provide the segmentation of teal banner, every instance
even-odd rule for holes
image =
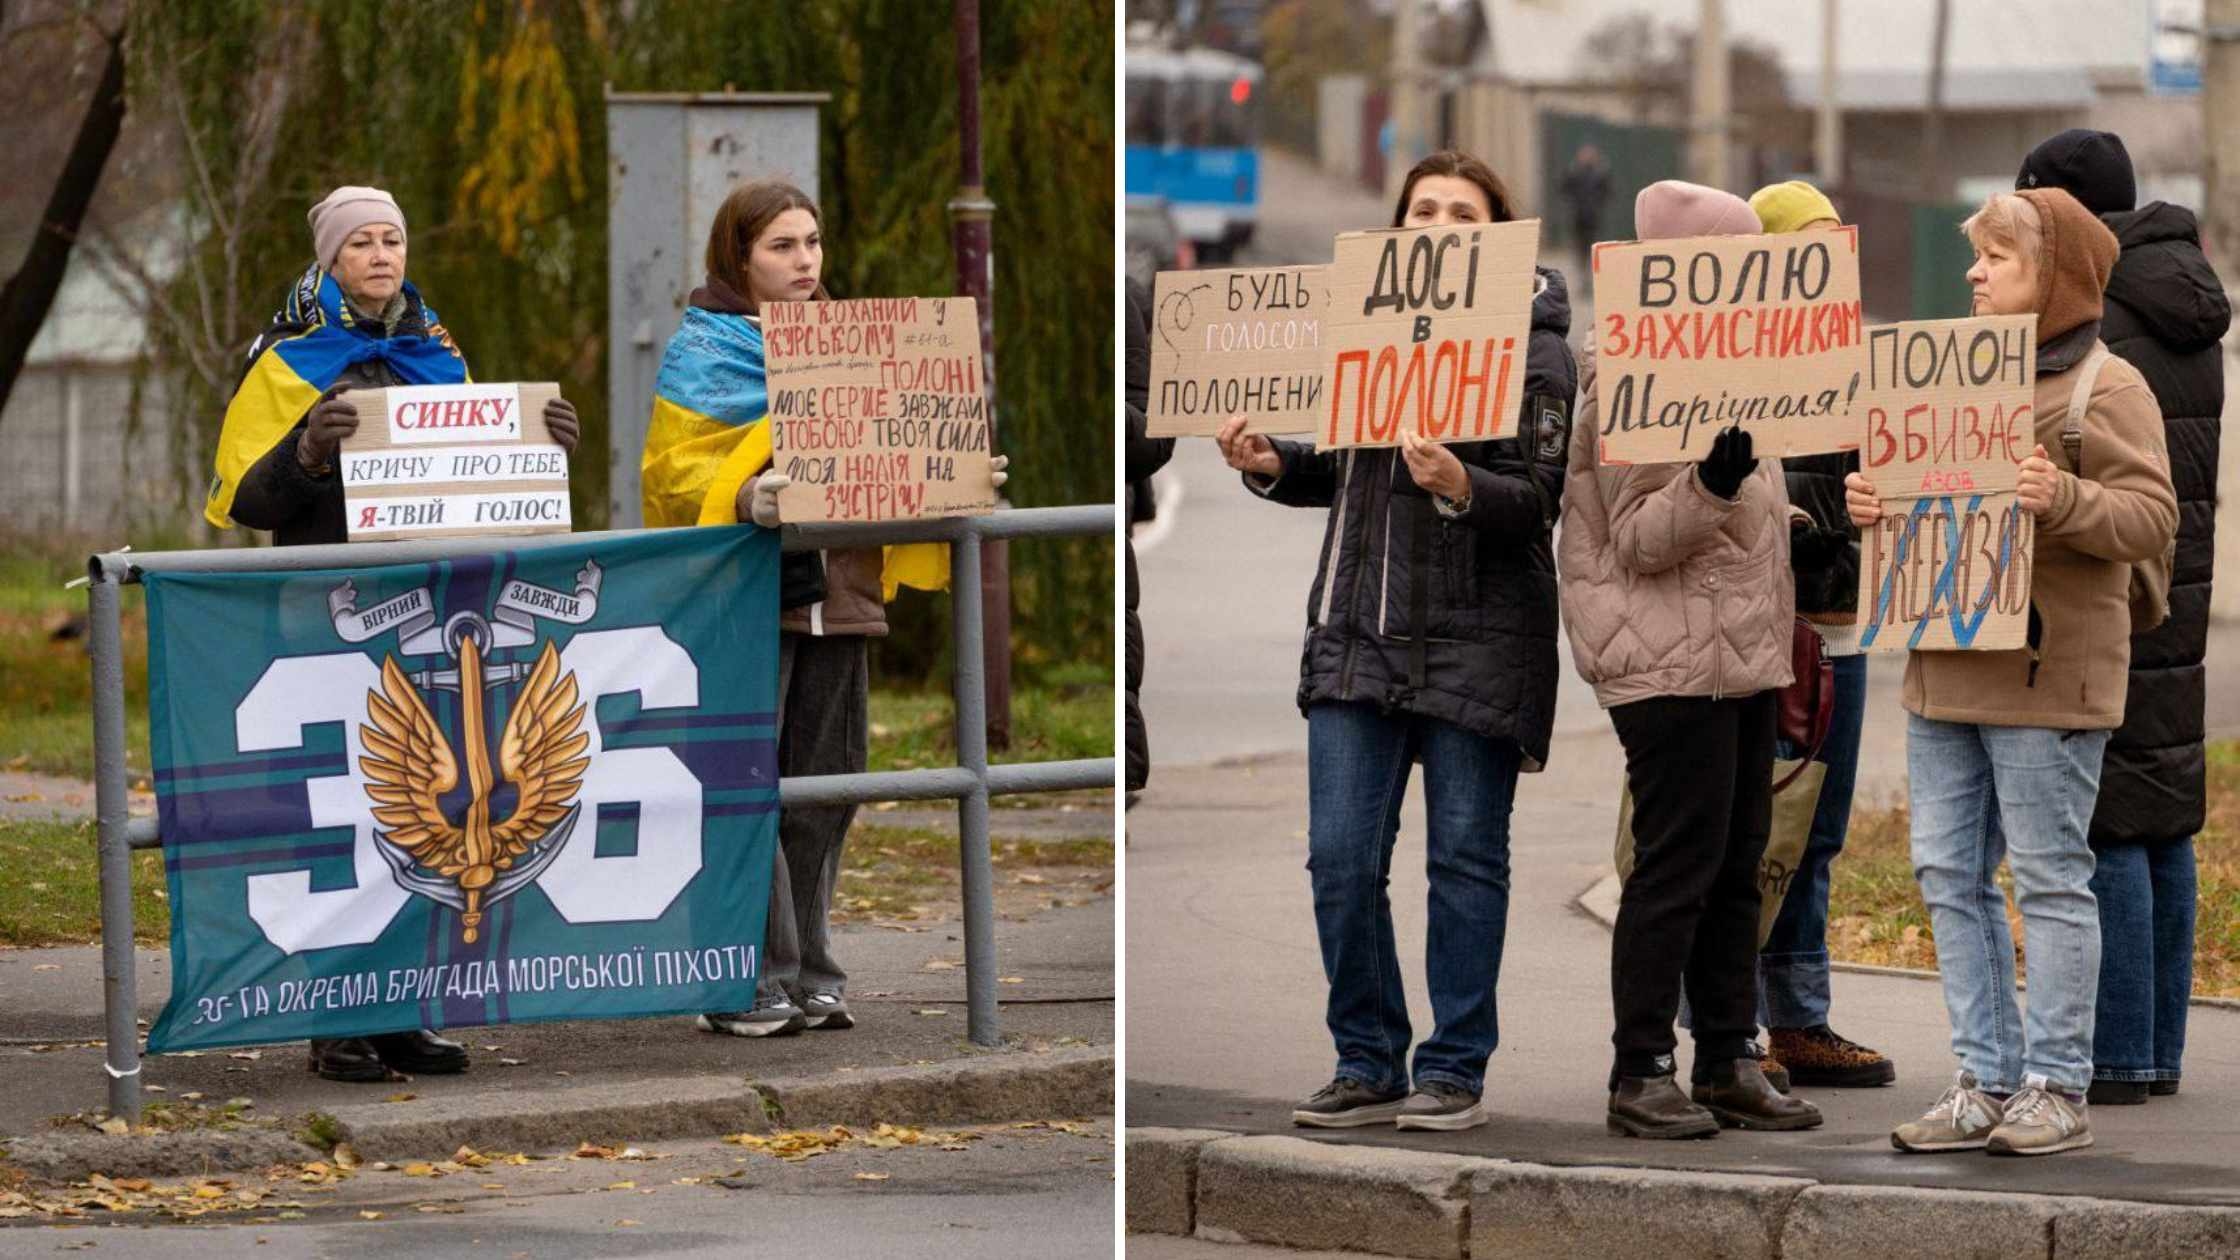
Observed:
[[[778,544],[772,531],[735,527],[682,530],[421,564],[269,574],[148,574],[152,759],[172,914],[172,996],[148,1036],[151,1052],[456,1026],[747,1009],[753,1002],[777,832],[776,716]]]

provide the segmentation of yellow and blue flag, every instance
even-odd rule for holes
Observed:
[[[687,308],[682,325],[669,342],[657,378],[641,471],[642,510],[646,526],[655,527],[736,523],[739,488],[771,463],[763,341],[759,328],[746,316],[696,306]],[[902,585],[932,592],[949,588],[949,552],[942,544],[912,544],[885,548],[882,576],[883,597],[890,600]]]
[[[468,380],[467,365],[434,313],[408,282],[403,289],[425,332],[387,336],[368,333],[346,303],[337,282],[315,263],[297,280],[269,329],[251,346],[248,367],[227,408],[217,447],[215,471],[204,514],[215,527],[231,528],[230,513],[239,484],[248,471],[283,438],[348,367],[373,360],[383,360],[405,384],[457,384]]]

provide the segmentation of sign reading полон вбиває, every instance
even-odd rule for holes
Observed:
[[[1862,436],[1861,469],[1882,496],[1883,516],[1862,534],[1860,574],[1861,646],[1867,651],[1940,650],[2012,650],[2026,645],[2035,525],[2015,493],[2019,464],[2035,446],[2035,316],[2024,315],[1909,322],[1868,328],[1868,383],[1855,408]]]
[[[1531,324],[1539,220],[1346,233],[1337,237],[1327,279],[1330,292],[1322,323],[1327,408],[1315,431],[1317,449],[1400,445],[1403,429],[1435,442],[1478,442],[1512,436],[1516,431]]]
[[[1325,383],[1321,319],[1327,295],[1326,266],[1163,272],[1156,277],[1150,328],[1151,393],[1146,432],[1153,437],[1213,434],[1232,415],[1247,416],[1249,433],[1293,433],[1311,431],[1321,417]]]
[[[1597,388],[1602,463],[1694,462],[1705,458],[1717,433],[1736,424],[1750,432],[1760,457],[1843,451],[1859,442],[1850,409],[1864,376],[1857,228],[1848,226],[1797,233],[1598,243],[1593,248]]]
[[[780,512],[787,522],[864,521],[985,514],[995,507],[990,428],[975,302],[969,298],[907,298],[767,303],[761,316],[768,380],[772,465],[793,483],[780,492]]]
[[[354,390],[345,395],[358,408],[360,428],[343,442],[336,461],[344,490],[347,531],[351,541],[515,535],[570,531],[571,525],[567,454],[544,429],[544,405],[561,395],[555,383],[468,384]]]

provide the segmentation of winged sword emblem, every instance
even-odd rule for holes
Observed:
[[[393,656],[384,657],[380,690],[368,692],[360,762],[383,850],[401,885],[459,911],[464,942],[477,940],[486,909],[536,878],[564,846],[581,812],[576,799],[590,760],[575,675],[562,672],[556,648],[549,639],[525,676],[505,723],[494,768],[489,753],[481,644],[471,634],[458,641],[457,654],[467,803],[455,818],[442,801],[462,784],[462,766],[440,724]],[[505,819],[494,818],[492,795],[502,781],[515,787],[516,801]]]

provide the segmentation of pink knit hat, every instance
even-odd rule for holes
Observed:
[[[378,188],[342,185],[308,211],[318,264],[327,269],[333,266],[343,244],[354,231],[371,224],[393,224],[402,236],[407,231],[404,214],[389,193]]]
[[[1637,240],[1684,238],[1696,236],[1761,234],[1762,228],[1758,217],[1747,202],[1731,193],[1686,181],[1663,180],[1644,187],[1636,197],[1635,216]]]

